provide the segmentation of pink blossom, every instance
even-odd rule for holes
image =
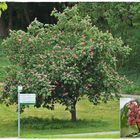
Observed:
[[[135,116],[136,115],[135,111],[133,111],[129,109],[128,112],[128,116]]]
[[[83,42],[80,43],[81,47],[82,46],[86,44]]]
[[[127,114],[128,116],[128,124],[131,125],[137,125],[137,126],[139,130],[140,118],[140,108],[137,103],[136,101],[130,101],[127,106],[129,109]]]
[[[90,53],[92,57],[94,54],[93,52]]]
[[[140,116],[140,111],[138,111],[138,115]]]
[[[85,38],[85,35],[83,33],[82,38]]]
[[[86,52],[84,50],[82,54],[85,55],[86,55]]]
[[[140,123],[140,118],[137,118],[136,121],[138,123]]]
[[[92,42],[93,41],[91,37],[89,41]]]
[[[132,101],[128,103],[128,108],[133,109],[136,107],[138,107],[137,103],[134,101]]]
[[[77,60],[78,57],[75,53],[74,58],[76,58]]]
[[[58,85],[59,84],[56,80],[54,83]]]
[[[136,122],[134,117],[129,117],[128,120],[128,124],[131,125],[135,124],[135,122]]]
[[[68,94],[68,92],[67,92],[63,94],[63,96],[67,96]]]
[[[52,81],[48,80],[48,83],[51,84],[51,82]]]
[[[38,78],[41,78],[41,76],[38,76]]]

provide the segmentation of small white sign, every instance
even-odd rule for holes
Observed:
[[[22,94],[20,94],[20,103],[27,104],[25,103],[30,104],[35,104],[36,102],[36,94],[26,93]]]

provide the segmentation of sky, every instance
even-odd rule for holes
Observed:
[[[127,103],[132,100],[134,100],[134,98],[120,98],[120,109],[122,109],[126,103]]]

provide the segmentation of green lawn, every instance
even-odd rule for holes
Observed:
[[[97,106],[93,106],[90,102],[88,102],[86,98],[84,98],[78,103],[77,108],[78,115],[77,113],[78,121],[76,122],[71,122],[70,119],[70,115],[68,111],[65,111],[63,106],[57,105],[56,104],[56,109],[53,111],[48,110],[43,108],[37,109],[32,107],[28,108],[26,108],[24,113],[22,114],[21,115],[21,137],[51,137],[47,135],[51,135],[63,134],[80,133],[96,132],[105,131],[119,131],[119,102],[117,101],[111,101],[106,104],[101,104]],[[0,137],[16,137],[17,135],[17,114],[15,111],[17,106],[13,106],[7,107],[4,105],[0,105]],[[116,137],[118,136],[116,135],[112,135]],[[91,137],[95,137],[93,136],[88,136]],[[111,134],[110,137],[112,137]],[[81,136],[84,137],[86,136]]]

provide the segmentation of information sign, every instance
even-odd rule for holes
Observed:
[[[36,94],[26,93],[22,93],[24,94],[20,94],[20,103],[23,104],[35,104],[36,102]]]

